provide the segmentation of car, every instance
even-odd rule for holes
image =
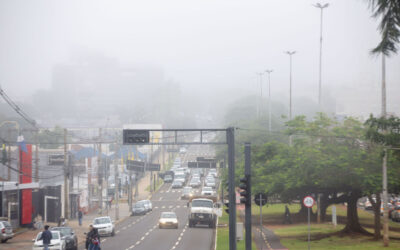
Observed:
[[[150,200],[143,200],[144,203],[147,210],[147,212],[152,211],[152,204]]]
[[[195,188],[199,187],[201,185],[201,181],[196,179],[192,179],[189,184],[190,187]]]
[[[215,181],[207,180],[206,179],[205,186],[215,188],[216,186],[216,185]]]
[[[215,194],[214,190],[210,187],[203,187],[201,194],[204,195],[208,195],[213,196]]]
[[[186,187],[184,187],[183,190],[181,198],[184,199],[188,199],[192,197],[193,195],[193,191],[192,187],[188,186]]]
[[[165,175],[164,178],[164,182],[166,183],[170,183],[174,180],[173,179],[171,175]]]
[[[188,150],[184,147],[181,147],[179,151],[180,154],[185,154],[187,151]]]
[[[108,235],[113,236],[115,235],[115,228],[113,222],[109,216],[106,216],[102,217],[98,217],[94,219],[92,224],[94,228],[98,229],[98,233],[100,236],[104,236]]]
[[[165,228],[173,228],[178,229],[178,220],[176,214],[173,212],[162,212],[160,216],[159,223],[159,227],[160,229]]]
[[[208,173],[210,175],[214,175],[212,176],[217,177],[217,170],[215,169],[210,169]]]
[[[62,240],[61,233],[58,231],[50,231],[52,235],[52,238],[49,245],[49,249],[52,250],[65,250],[66,248],[66,244],[64,240]],[[41,240],[39,240],[42,234],[42,232],[39,232],[35,239],[31,240],[34,242],[32,250],[43,250],[43,241]]]
[[[0,237],[1,243],[5,243],[7,240],[12,239],[14,235],[12,227],[9,222],[4,220],[0,220]]]
[[[143,215],[147,213],[147,210],[145,206],[145,203],[141,202],[136,202],[132,208],[132,212],[131,214],[132,216],[139,215]]]
[[[179,180],[174,180],[171,186],[173,188],[182,188],[183,186],[183,182]]]
[[[52,230],[50,231],[59,231],[61,236],[61,239],[65,241],[66,249],[67,250],[77,250],[78,248],[78,240],[76,235],[72,228],[68,227],[54,227],[50,229]]]

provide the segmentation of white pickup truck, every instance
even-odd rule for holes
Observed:
[[[216,212],[216,207],[213,200],[212,199],[202,198],[195,198],[197,199],[192,199],[190,203],[188,204],[190,209],[189,218],[189,227],[194,227],[198,224],[203,224],[207,225],[211,228],[215,228],[216,226],[217,215]]]

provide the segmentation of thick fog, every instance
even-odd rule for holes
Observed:
[[[318,86],[320,19],[320,10],[311,5],[318,1],[302,0],[268,0],[252,1],[226,0],[178,1],[174,0],[144,1],[31,1],[1,0],[0,8],[0,84],[10,97],[26,105],[33,115],[44,120],[56,119],[47,108],[54,113],[61,112],[56,118],[74,115],[81,120],[83,116],[110,117],[114,114],[126,114],[125,121],[145,121],[147,112],[151,112],[153,116],[177,113],[182,117],[198,112],[204,116],[217,110],[222,112],[227,105],[236,99],[248,95],[259,95],[259,83],[255,73],[271,69],[275,70],[271,75],[273,99],[287,106],[289,86],[289,57],[283,52],[289,50],[298,51],[293,57],[293,86],[294,112],[298,114],[303,99],[317,103]],[[324,10],[323,35],[323,101],[329,110],[337,113],[358,116],[365,116],[372,112],[378,115],[380,108],[381,59],[368,53],[379,42],[378,21],[371,18],[371,13],[365,0],[331,0],[328,8]],[[399,56],[395,55],[387,60],[388,113],[398,112],[400,105],[400,61]],[[56,105],[67,105],[70,114]],[[267,84],[264,75],[263,84],[265,97]]]

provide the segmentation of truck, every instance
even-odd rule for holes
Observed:
[[[217,200],[212,198],[215,198],[213,197],[208,198],[200,197],[194,197],[188,201],[188,206],[190,210],[189,215],[189,227],[194,227],[199,224],[202,224],[207,225],[211,228],[215,228],[216,227],[217,215],[215,210],[217,206],[215,202]]]

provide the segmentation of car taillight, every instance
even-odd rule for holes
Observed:
[[[5,233],[5,228],[3,228],[2,231],[2,233]]]

